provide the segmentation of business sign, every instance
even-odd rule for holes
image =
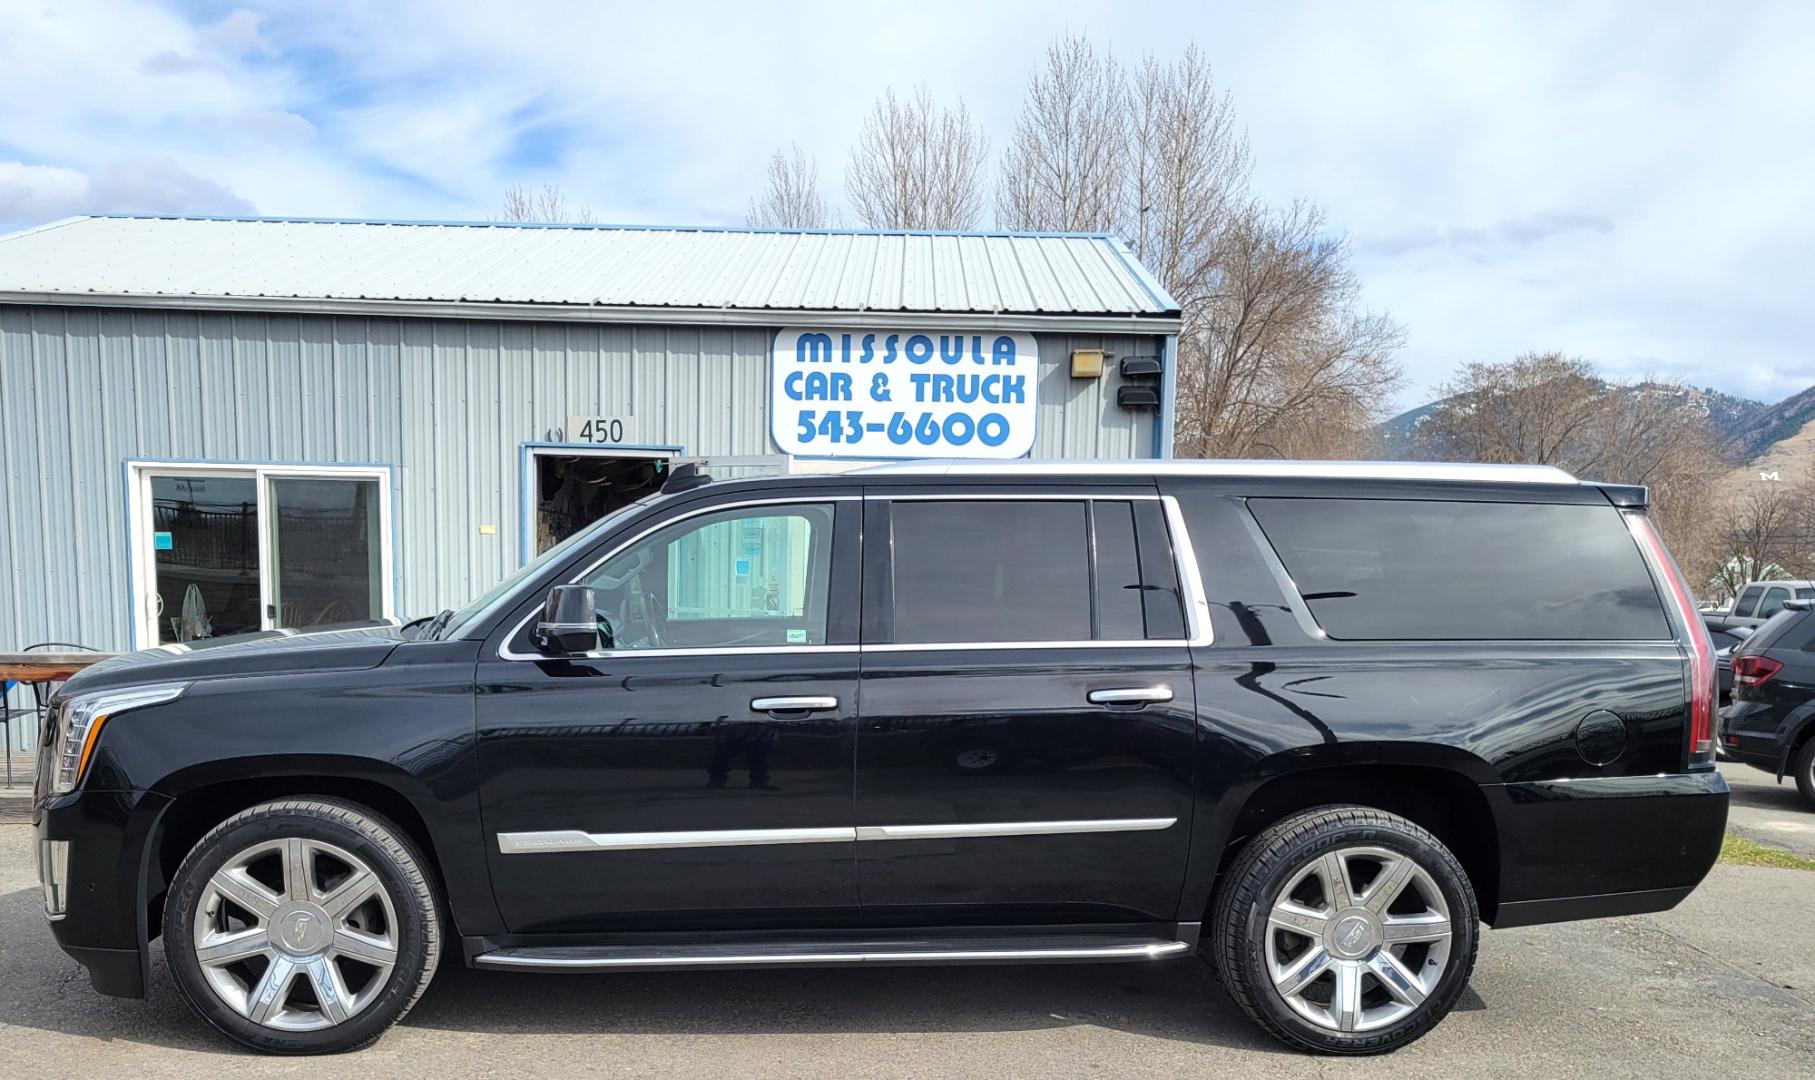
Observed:
[[[1029,454],[1034,443],[1039,367],[1037,345],[1031,333],[922,333],[890,331],[783,329],[777,336],[772,353],[770,409],[773,438],[782,452],[798,456],[894,458],[914,457],[1013,458]]]

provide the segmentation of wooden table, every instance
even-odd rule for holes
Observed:
[[[46,650],[29,652],[0,652],[0,683],[11,681],[23,683],[48,682],[66,680],[83,669],[117,654],[100,652],[57,652]]]

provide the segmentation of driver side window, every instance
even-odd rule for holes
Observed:
[[[615,650],[810,645],[826,643],[834,507],[830,504],[779,504],[730,510],[690,518],[654,532],[609,559],[580,582],[594,588],[603,647]]]

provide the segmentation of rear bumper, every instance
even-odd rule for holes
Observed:
[[[1781,773],[1785,760],[1783,722],[1774,708],[1741,701],[1731,708],[1731,720],[1724,711],[1718,726],[1716,744],[1721,758],[1746,764],[1774,774]]]
[[[1501,853],[1500,899],[1493,925],[1501,927],[1652,912],[1676,906],[1702,880],[1719,855],[1728,809],[1728,787],[1718,772],[1710,771],[1643,777],[1608,777],[1488,786],[1485,790],[1494,801]]]
[[[168,799],[151,793],[81,791],[39,803],[34,809],[34,841],[61,840],[69,843],[67,903],[62,916],[46,921],[59,947],[84,966],[96,991],[113,996],[144,997],[148,947],[147,914],[144,891],[146,860],[150,847],[146,841]]]

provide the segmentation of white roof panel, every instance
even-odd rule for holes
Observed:
[[[987,315],[1124,317],[1154,320],[1157,333],[1177,324],[1178,304],[1143,271],[1122,242],[1108,235],[688,228],[98,215],[75,218],[0,237],[0,301],[91,303],[161,297],[192,304],[227,298],[347,303],[500,304],[598,308],[672,308],[719,312],[883,312]]]

